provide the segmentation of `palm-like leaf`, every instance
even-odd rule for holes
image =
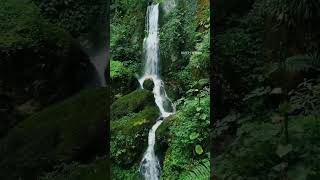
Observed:
[[[210,176],[210,165],[209,161],[206,162],[202,164],[199,164],[196,168],[187,175],[186,180],[208,180]]]

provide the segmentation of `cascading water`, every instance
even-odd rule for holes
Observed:
[[[94,55],[95,56],[90,57],[91,62],[94,66],[96,71],[96,76],[97,76],[95,81],[95,85],[99,87],[105,87],[106,85],[105,72],[107,65],[108,61],[105,59],[107,59],[106,55],[108,53],[105,51],[101,51]]]
[[[160,111],[160,116],[149,132],[148,137],[148,147],[141,162],[140,171],[143,176],[146,180],[156,180],[160,179],[161,169],[159,161],[154,151],[155,141],[155,133],[157,129],[161,124],[165,118],[175,113],[175,109],[172,104],[166,93],[163,82],[160,77],[159,70],[159,41],[158,26],[159,8],[159,4],[154,4],[147,7],[146,25],[147,35],[144,40],[145,65],[144,69],[144,73],[142,77],[138,80],[140,84],[141,88],[143,88],[143,84],[145,80],[149,79],[153,81],[154,85],[153,92],[155,98],[155,102],[158,107]]]

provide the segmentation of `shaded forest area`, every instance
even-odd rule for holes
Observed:
[[[96,74],[95,69],[90,60],[90,50],[106,45],[105,39],[107,26],[104,19],[107,13],[107,1],[66,0],[0,0],[0,7],[0,155],[0,180],[32,180],[36,179],[57,180],[73,179],[78,180],[93,180],[104,179],[109,176],[108,165],[106,158],[107,147],[106,136],[108,130],[106,121],[109,93],[107,89],[93,86]]]
[[[159,0],[154,3],[159,3],[160,65],[161,78],[165,84],[166,91],[170,99],[177,104],[176,114],[164,120],[156,132],[156,153],[160,161],[163,179],[182,179],[207,178],[209,174],[209,150],[207,145],[209,140],[209,63],[209,42],[210,16],[208,0],[188,0],[184,1],[174,0]],[[111,97],[113,102],[111,106],[111,151],[112,171],[113,179],[140,179],[139,164],[148,145],[148,132],[159,116],[159,111],[154,102],[154,97],[152,93],[152,83],[146,84],[145,89],[141,90],[137,79],[142,75],[143,65],[143,39],[146,35],[145,28],[145,17],[149,1],[123,0],[113,0],[111,4],[111,27],[110,52],[111,60],[110,64],[111,74]],[[195,174],[199,169],[207,169],[203,174]]]
[[[241,180],[254,179],[265,180],[270,179],[315,180],[320,178],[320,168],[319,164],[320,154],[320,78],[319,74],[320,60],[320,28],[319,24],[320,8],[320,1],[316,0],[303,1],[297,0],[251,0],[241,1],[229,0],[227,1],[217,1],[213,4],[215,31],[213,50],[214,63],[213,68],[213,95],[215,108],[211,150],[212,154],[212,173],[219,179],[236,179]]]

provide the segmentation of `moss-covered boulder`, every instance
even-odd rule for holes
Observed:
[[[143,88],[147,90],[152,91],[154,87],[154,83],[152,79],[146,79],[143,83]]]
[[[115,120],[119,119],[123,116],[129,115],[131,113],[137,113],[141,111],[144,107],[151,106],[155,106],[154,97],[153,93],[150,91],[141,89],[132,92],[120,98],[114,102],[111,106],[111,120]]]
[[[89,164],[80,164],[76,162],[71,163],[66,165],[63,169],[57,169],[56,171],[49,173],[39,179],[42,180],[106,180],[110,177],[110,173],[108,170],[110,166],[109,160],[105,158],[101,158],[103,159],[98,159],[93,162]]]
[[[51,170],[53,166],[62,162],[77,161],[88,161],[98,155],[106,154],[106,135],[107,131],[105,119],[107,115],[107,104],[109,96],[107,89],[100,89],[86,90],[81,92],[77,95],[33,115],[16,126],[0,141],[0,168],[2,169],[0,173],[0,179],[7,180],[23,178],[24,179],[35,179],[42,172]]]
[[[167,150],[169,147],[169,143],[171,136],[169,127],[170,128],[176,120],[176,116],[172,115],[165,119],[161,125],[160,125],[156,131],[156,140],[155,149],[156,153],[158,156],[159,160],[163,161],[165,158],[165,154]]]
[[[35,102],[32,104],[40,105],[40,108],[30,107],[31,103],[28,104],[30,109],[38,111],[51,104],[61,100],[77,92],[92,80],[94,72],[93,67],[88,58],[77,41],[76,41],[65,31],[46,21],[42,16],[39,9],[34,4],[31,0],[2,0],[0,8],[0,94],[4,94],[13,108],[10,116],[17,121],[21,119],[18,115],[14,117],[14,110],[19,106],[25,105],[28,102]],[[14,121],[7,117],[0,116],[0,120],[10,121]],[[22,111],[22,119],[25,118],[27,113]]]
[[[154,97],[151,91],[143,90],[137,90],[129,94],[120,98],[112,104],[111,109],[112,118],[111,125],[111,158],[113,163],[124,170],[128,170],[139,163],[147,147],[148,135],[149,130],[156,121],[160,114],[158,109],[154,101]]]
[[[149,106],[140,112],[132,115],[125,116],[119,120],[111,122],[111,157],[114,163],[121,167],[126,168],[130,167],[141,160],[143,154],[147,147],[148,143],[148,132],[152,126],[156,121],[159,114],[157,107]]]

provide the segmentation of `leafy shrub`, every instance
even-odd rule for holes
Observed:
[[[184,104],[178,112],[171,126],[169,127],[170,133],[168,142],[169,148],[165,153],[165,157],[163,171],[164,172],[163,177],[165,178],[178,179],[185,176],[191,170],[199,163],[204,159],[208,159],[208,151],[206,145],[208,141],[208,136],[209,132],[203,130],[208,128],[209,122],[209,98],[208,94],[201,98],[199,103],[198,99],[191,96],[185,100]]]
[[[111,67],[110,70],[110,75],[111,79],[124,78],[129,77],[127,76],[132,76],[133,72],[132,73],[131,69],[125,67],[123,63],[120,61],[111,60],[110,63],[111,63],[110,66]]]
[[[45,17],[55,24],[67,31],[71,33],[74,37],[78,37],[82,33],[86,33],[92,31],[96,31],[96,29],[100,29],[101,24],[103,21],[101,18],[106,15],[107,5],[105,1],[101,0],[97,1],[75,0],[33,0],[38,6],[41,10]]]

